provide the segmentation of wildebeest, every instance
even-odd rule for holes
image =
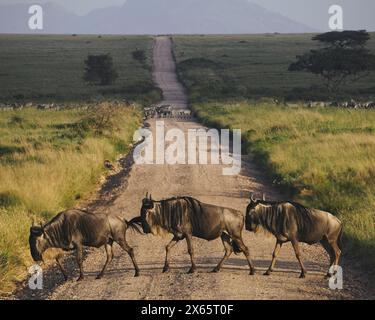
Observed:
[[[191,267],[188,273],[193,273],[196,269],[192,240],[193,236],[210,241],[221,237],[225,250],[225,255],[212,272],[219,272],[224,262],[231,254],[233,250],[237,253],[243,252],[248,262],[250,269],[250,274],[254,274],[255,270],[250,258],[249,250],[243,242],[241,233],[244,225],[244,217],[240,212],[233,209],[225,208],[203,203],[191,197],[181,197],[158,201],[146,196],[142,201],[141,216],[131,220],[130,223],[137,223],[142,226],[144,233],[148,234],[159,235],[165,233],[169,233],[173,234],[173,238],[166,247],[166,254],[163,272],[169,271],[169,254],[172,247],[180,240],[186,239],[188,251],[191,259]]]
[[[263,200],[255,200],[251,194],[250,202],[246,209],[245,226],[248,231],[256,232],[260,227],[272,234],[276,237],[276,245],[273,254],[272,261],[265,275],[270,275],[275,265],[276,259],[283,243],[291,242],[300,265],[301,269],[300,279],[305,277],[306,271],[300,256],[299,242],[303,242],[311,245],[320,242],[329,255],[330,259],[330,268],[326,276],[331,276],[330,271],[331,267],[338,265],[341,252],[339,244],[342,233],[342,222],[330,213],[319,210],[307,208],[300,204],[293,202],[273,202]]]
[[[167,118],[172,116],[172,106],[170,105],[161,105],[156,108],[156,112],[157,112],[159,118]]]
[[[132,248],[127,244],[126,237],[126,232],[129,227],[136,231],[141,232],[137,226],[117,217],[111,216],[104,214],[95,214],[82,210],[74,209],[65,211],[60,213],[49,222],[43,226],[32,226],[30,229],[29,241],[32,258],[37,262],[42,261],[42,255],[48,248],[59,248],[65,251],[71,251],[75,250],[76,258],[80,271],[78,281],[83,280],[83,246],[96,247],[105,246],[107,257],[104,267],[98,275],[97,280],[102,277],[108,265],[113,260],[113,253],[112,248],[113,242],[118,243],[130,256],[135,269],[135,276],[139,276],[139,269],[136,262]],[[56,261],[64,276],[67,281],[67,274],[63,268],[58,256]]]

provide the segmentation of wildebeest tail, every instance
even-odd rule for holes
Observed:
[[[337,243],[338,246],[341,251],[342,249],[342,241],[343,231],[343,227],[341,224],[341,229],[338,236]]]
[[[142,230],[140,229],[141,221],[141,217],[135,217],[129,221],[125,220],[127,227],[140,234],[143,234]]]
[[[231,240],[231,244],[234,252],[236,254],[240,254],[242,251],[238,245],[235,241]]]

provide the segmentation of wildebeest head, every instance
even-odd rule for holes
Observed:
[[[255,199],[252,193],[250,197],[250,202],[248,205],[246,210],[245,225],[246,230],[253,232],[257,232],[259,227],[259,224],[256,217],[256,212],[255,210],[261,201],[262,200]],[[263,193],[263,201],[265,201],[265,196]]]
[[[143,232],[147,234],[147,233],[151,233],[151,227],[152,215],[154,214],[154,210],[155,206],[154,207],[154,202],[151,195],[151,193],[149,197],[147,192],[146,195],[144,199],[142,200],[141,217]]]
[[[38,262],[43,261],[42,255],[45,250],[47,249],[47,245],[48,241],[46,239],[44,230],[43,226],[35,226],[33,225],[30,229],[29,242],[31,255],[34,261]]]

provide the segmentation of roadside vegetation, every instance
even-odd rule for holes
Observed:
[[[284,34],[267,34],[265,35],[226,35],[192,36],[173,36],[174,46],[179,78],[186,88],[191,102],[217,101],[255,99],[266,97],[290,101],[304,100],[323,101],[332,99],[327,91],[326,86],[319,77],[308,72],[288,72],[289,65],[296,61],[296,57],[312,50],[322,48],[318,41],[312,41],[313,34],[290,35]],[[344,86],[341,93],[341,99],[354,99],[375,100],[375,71],[370,73],[349,86]],[[371,37],[366,47],[375,54],[375,33],[370,33]]]
[[[29,228],[32,222],[46,221],[62,210],[69,208],[86,198],[97,188],[100,178],[106,170],[103,164],[105,160],[113,161],[121,154],[127,154],[134,132],[141,124],[141,113],[138,108],[129,105],[104,102],[93,105],[87,105],[88,109],[83,111],[77,109],[53,110],[38,110],[34,108],[26,108],[22,110],[0,112],[0,277],[0,293],[12,290],[17,280],[21,280],[26,274],[26,267],[32,264],[28,248],[28,240]]]
[[[210,126],[224,128],[241,128],[243,137],[245,152],[253,154],[257,163],[267,170],[275,184],[280,184],[289,196],[311,206],[332,212],[344,221],[345,231],[344,252],[358,259],[362,266],[366,266],[368,270],[372,270],[375,264],[375,110],[354,110],[330,108],[307,108],[299,106],[279,106],[263,101],[256,104],[247,102],[225,103],[215,102],[196,104],[192,107],[204,123]]]

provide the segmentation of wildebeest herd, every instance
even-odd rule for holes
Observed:
[[[362,102],[356,101],[353,99],[349,100],[351,101],[340,101],[342,102],[336,101],[326,102],[320,101],[316,102],[310,101],[305,105],[310,108],[315,107],[333,107],[342,108],[363,109],[371,109],[375,108],[375,102],[373,101]]]
[[[162,105],[158,106],[153,106],[144,108],[144,113],[145,119],[154,118],[181,118],[185,119],[191,117],[191,110],[187,109],[176,109],[174,108],[170,105]]]
[[[135,269],[135,276],[139,276],[139,270],[133,250],[126,241],[126,233],[129,228],[141,234],[150,234],[154,235],[171,234],[173,238],[166,247],[166,252],[163,272],[167,272],[169,268],[169,253],[176,243],[185,239],[191,260],[190,274],[196,271],[195,256],[191,238],[196,237],[210,241],[220,237],[225,250],[224,256],[212,272],[219,272],[222,266],[232,253],[243,253],[247,260],[251,275],[255,274],[255,268],[250,257],[250,251],[243,241],[242,236],[243,228],[251,232],[257,232],[260,228],[273,235],[277,239],[271,263],[264,275],[270,275],[274,268],[277,256],[283,244],[291,241],[301,268],[300,278],[305,278],[306,270],[301,259],[299,242],[310,244],[320,243],[329,255],[330,266],[326,277],[330,277],[335,272],[333,267],[338,265],[341,252],[340,241],[342,234],[342,224],[336,217],[329,213],[315,209],[310,209],[298,203],[292,202],[273,202],[262,199],[255,199],[252,194],[244,215],[236,210],[203,203],[191,197],[177,197],[159,201],[154,200],[147,193],[141,204],[140,215],[129,221],[113,216],[102,214],[96,214],[76,209],[62,212],[45,225],[31,226],[29,240],[31,254],[34,260],[38,262],[43,260],[42,255],[48,248],[58,248],[67,251],[74,251],[80,272],[78,280],[83,280],[83,247],[105,247],[107,258],[104,266],[96,278],[101,278],[113,257],[112,246],[114,242],[118,243],[130,256]],[[67,275],[58,255],[56,261],[66,280]]]

